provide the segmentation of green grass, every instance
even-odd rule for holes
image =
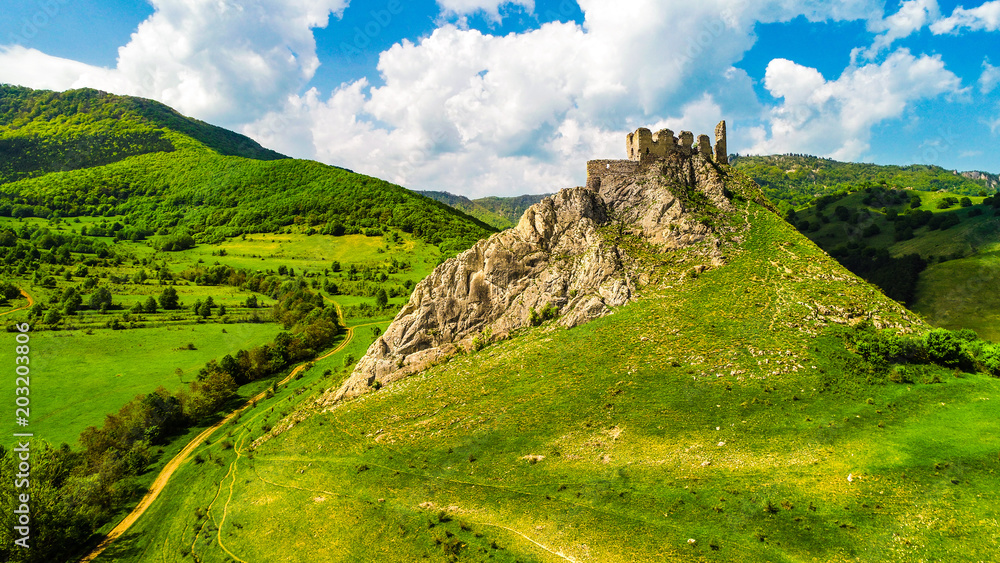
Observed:
[[[129,555],[101,560],[158,561],[193,547],[203,562],[226,561],[230,553],[245,561],[446,561],[457,549],[459,560],[576,561],[988,561],[997,553],[998,465],[992,441],[1000,380],[938,369],[944,384],[871,385],[845,369],[844,329],[830,317],[873,314],[875,322],[919,329],[904,310],[849,274],[775,218],[758,212],[753,233],[726,266],[677,282],[681,266],[666,268],[659,288],[612,315],[568,331],[546,324],[310,417],[263,444],[228,456],[217,471],[188,467],[163,504],[116,548]],[[196,507],[207,508],[211,533],[194,537]],[[309,395],[303,394],[300,406],[311,413]],[[812,312],[827,307],[826,321]]]
[[[997,281],[1000,277],[1000,252],[993,251],[958,260],[954,260],[932,265],[922,274],[917,289],[917,297],[912,306],[913,310],[925,316],[932,324],[950,329],[967,328],[973,329],[983,338],[1000,343],[1000,294],[997,290]]]
[[[272,340],[281,328],[274,324],[212,324],[120,331],[97,329],[90,336],[81,330],[36,333],[31,335],[32,383],[32,429],[36,436],[56,444],[65,442],[75,446],[80,432],[88,426],[102,426],[106,414],[114,412],[137,395],[151,392],[161,385],[173,391],[196,379],[197,373],[209,360]],[[13,379],[4,386],[12,394]],[[192,342],[196,350],[185,349]]]
[[[265,433],[263,426],[275,424],[292,411],[295,405],[314,397],[331,387],[338,385],[348,375],[343,362],[348,354],[358,359],[375,338],[370,329],[374,325],[384,330],[389,321],[364,321],[356,328],[354,340],[344,349],[328,358],[317,362],[299,378],[280,388],[275,396],[260,402],[236,421],[222,428],[210,439],[210,443],[196,451],[195,457],[200,456],[203,462],[199,463],[193,458],[179,470],[160,498],[128,534],[115,543],[96,560],[100,561],[177,560],[190,556],[192,543],[200,554],[203,544],[210,545],[217,540],[215,524],[228,499],[222,489],[231,482],[230,465],[237,459],[232,446],[246,448],[253,438]],[[242,452],[241,461],[235,465],[235,474],[241,477],[234,484],[253,472],[248,473],[246,452]],[[240,394],[248,397],[260,390],[261,385],[241,387]],[[254,524],[229,519],[229,527],[250,529]],[[196,510],[206,511],[210,504],[214,507],[206,519],[196,517]],[[170,518],[173,513],[191,515],[191,520]],[[268,538],[271,534],[263,531],[260,538]],[[293,558],[299,555],[290,551],[286,555]],[[221,557],[212,560],[227,560]]]

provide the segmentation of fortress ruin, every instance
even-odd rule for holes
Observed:
[[[597,190],[600,186],[602,178],[610,176],[629,176],[639,171],[641,167],[672,157],[688,158],[697,154],[705,160],[720,165],[728,164],[728,158],[725,121],[721,121],[715,128],[715,141],[714,148],[708,135],[699,135],[696,144],[694,134],[689,131],[681,131],[676,137],[671,129],[662,129],[654,133],[649,128],[641,128],[627,135],[626,144],[627,160],[592,160],[587,163],[587,186]]]

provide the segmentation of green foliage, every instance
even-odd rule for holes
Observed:
[[[536,311],[533,307],[529,310],[529,321],[532,326],[538,326],[548,320],[558,317],[559,309],[553,304],[548,302],[540,311]]]
[[[928,355],[932,361],[947,366],[956,367],[963,361],[963,350],[959,340],[949,331],[945,329],[936,329],[928,333],[925,339]]]
[[[21,87],[0,85],[0,183],[54,172],[72,170],[104,165],[138,155],[173,151],[177,148],[167,131],[181,133],[221,154],[269,160],[283,157],[275,152],[265,149],[249,138],[181,115],[164,105],[150,100],[110,94],[90,89],[72,90],[60,93],[34,90]]]
[[[492,342],[493,336],[491,328],[486,328],[474,337],[471,345],[472,351],[479,351],[489,346]]]
[[[194,247],[196,243],[194,238],[188,232],[185,231],[173,234],[164,237],[156,241],[155,246],[158,250],[167,251],[182,251]]]
[[[796,208],[807,205],[815,199],[817,194],[824,196],[841,192],[855,191],[859,187],[882,185],[908,187],[923,191],[935,191],[943,189],[957,194],[976,195],[984,188],[984,182],[970,179],[939,167],[926,165],[890,166],[861,163],[849,163],[805,155],[776,155],[772,156],[738,156],[731,159],[732,166],[746,173],[759,184],[770,199],[787,203]],[[917,197],[910,202],[914,208],[920,205],[921,200]]]

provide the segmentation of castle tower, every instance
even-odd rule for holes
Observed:
[[[728,157],[726,133],[726,123],[723,119],[716,127],[715,132],[715,160],[719,165],[728,164]]]

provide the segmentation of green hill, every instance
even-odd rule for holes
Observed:
[[[639,300],[608,316],[567,331],[550,321],[323,411],[311,400],[335,388],[347,371],[316,381],[299,401],[290,396],[229,430],[232,450],[218,444],[204,450],[218,465],[185,466],[166,501],[153,507],[136,530],[98,560],[155,561],[163,553],[190,554],[204,561],[281,559],[291,552],[308,561],[840,561],[989,560],[998,549],[996,535],[982,530],[997,514],[996,450],[990,443],[998,408],[990,399],[1000,388],[975,362],[1000,362],[999,352],[966,334],[934,333],[907,311],[847,271],[782,220],[758,204],[744,200],[732,222],[746,226],[734,234],[721,263],[704,270],[698,247],[683,253],[656,253],[641,245],[621,247],[622,260],[645,260],[656,267]],[[282,529],[280,542],[264,531]],[[288,428],[271,438],[271,427]]]
[[[981,191],[992,193],[998,188],[997,176],[978,172],[961,174],[957,172],[930,165],[917,165],[901,166],[864,163],[850,163],[806,155],[773,155],[769,156],[737,156],[732,159],[731,164],[753,178],[764,190],[767,196],[785,209],[789,207],[798,208],[809,204],[814,198],[847,189],[854,189],[882,184],[924,191],[944,190],[959,195],[979,195]]]
[[[500,230],[513,227],[527,208],[540,201],[549,194],[538,194],[509,197],[501,197],[491,196],[472,200],[466,197],[438,191],[419,191],[419,193],[437,201],[444,203],[462,211]]]
[[[304,367],[339,345],[338,365],[362,354],[377,330],[386,326],[415,284],[444,259],[494,231],[489,226],[453,208],[384,181],[315,162],[285,158],[243,136],[183,116],[155,102],[85,90],[57,93],[1,86],[0,99],[0,318],[10,337],[29,338],[31,378],[8,379],[2,389],[14,396],[30,391],[27,430],[33,433],[30,483],[32,550],[15,548],[12,515],[8,510],[0,537],[0,561],[76,561],[98,530],[137,502],[158,471],[193,436],[252,395],[278,393],[277,383],[297,364]],[[16,502],[12,454],[8,443],[0,445],[0,505]]]
[[[379,233],[391,227],[454,251],[467,247],[493,229],[447,206],[381,180],[315,162],[289,159],[263,148],[246,137],[184,117],[156,102],[83,90],[59,94],[5,86],[1,89],[0,150],[6,151],[0,185],[6,203],[0,206],[0,216],[26,217],[125,216],[125,236],[135,241],[184,229],[200,241],[212,242],[247,233],[273,232],[299,223],[326,234]]]
[[[815,199],[814,205],[789,213],[787,217],[797,228],[855,273],[878,285],[891,297],[907,304],[936,325],[951,329],[973,328],[984,338],[1000,341],[1000,320],[995,312],[992,283],[987,282],[996,271],[995,260],[1000,248],[1000,194],[987,197],[961,195],[947,192],[924,192],[879,185],[863,187],[857,186]]]
[[[287,158],[265,148],[245,136],[183,116],[165,105],[146,99],[115,95],[90,89],[63,92],[37,91],[22,87],[0,85],[0,183],[52,172],[99,166],[141,154],[172,151],[177,148],[165,135],[168,129],[189,136],[220,154],[266,160]]]

